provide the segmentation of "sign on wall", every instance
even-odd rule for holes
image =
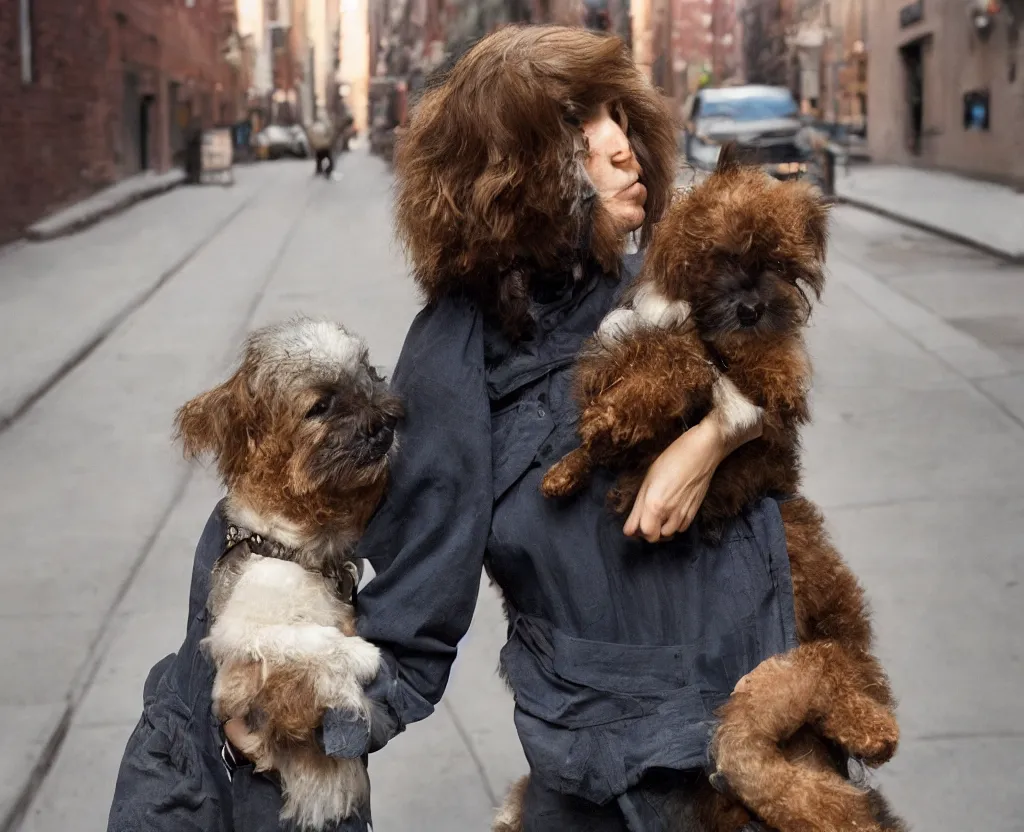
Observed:
[[[988,89],[970,91],[964,94],[964,108],[963,121],[965,130],[984,131],[989,130],[990,118],[989,108],[990,104],[990,98]]]
[[[230,128],[220,128],[206,131],[202,134],[201,163],[201,174],[200,181],[205,184],[213,182],[218,182],[222,184],[233,184],[233,173],[232,169],[233,153],[232,136]]]

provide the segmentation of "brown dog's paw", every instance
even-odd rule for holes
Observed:
[[[616,428],[618,416],[616,411],[613,407],[606,405],[588,407],[582,412],[579,424],[579,434],[584,443],[590,445],[602,437],[610,435]]]
[[[585,482],[590,472],[591,465],[589,456],[583,448],[577,448],[568,454],[550,468],[543,478],[541,485],[541,491],[544,496],[550,498],[562,498],[570,496],[579,490]]]
[[[859,696],[846,706],[839,706],[822,720],[821,727],[822,733],[834,740],[845,750],[871,767],[877,767],[890,760],[897,750],[900,732],[897,721],[891,711],[866,696]]]
[[[567,466],[560,462],[555,464],[545,475],[541,484],[541,493],[548,498],[563,498],[569,496],[575,491],[577,486]]]

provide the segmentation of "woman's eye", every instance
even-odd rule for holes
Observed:
[[[306,419],[310,419],[317,418],[326,414],[330,408],[333,398],[334,397],[326,396],[318,400],[307,412],[305,416]]]

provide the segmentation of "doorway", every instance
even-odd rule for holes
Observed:
[[[130,175],[139,172],[142,159],[140,129],[141,125],[140,116],[142,101],[139,90],[139,78],[134,72],[125,72],[123,78],[123,99],[122,122],[123,148],[121,163],[122,168],[125,173]]]
[[[905,71],[906,85],[907,127],[907,148],[913,155],[921,154],[921,142],[923,130],[924,76],[924,66],[923,41],[919,40],[902,47],[900,51]]]
[[[151,162],[150,157],[151,116],[155,96],[147,95],[141,98],[139,106],[139,167],[141,171],[149,170]]]

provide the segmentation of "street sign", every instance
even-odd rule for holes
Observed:
[[[201,160],[201,172],[200,181],[204,184],[214,183],[227,184],[233,184],[233,173],[232,169],[233,149],[231,130],[227,128],[212,129],[204,132],[202,137]]]

